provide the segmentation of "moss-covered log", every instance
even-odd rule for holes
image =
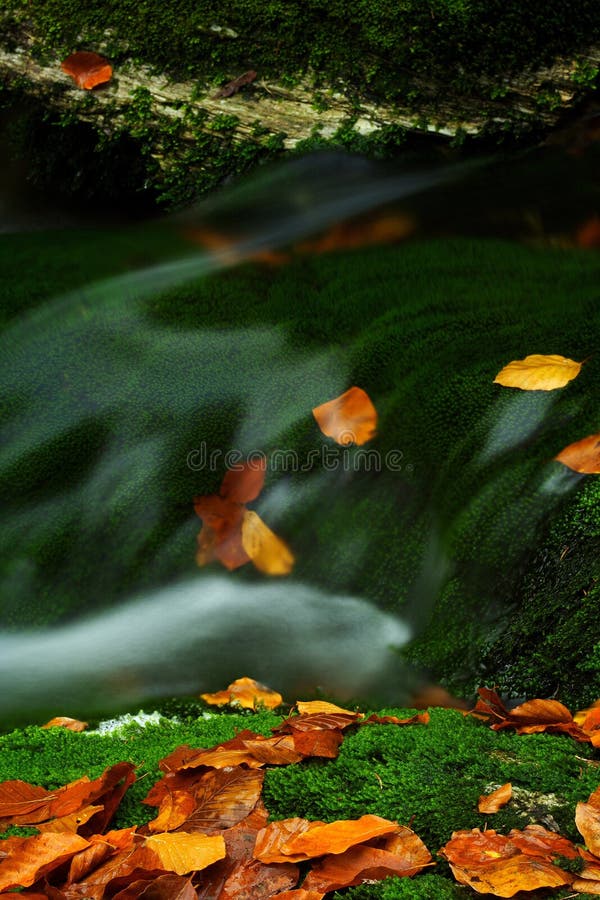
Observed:
[[[39,96],[60,122],[92,122],[102,147],[124,132],[138,140],[148,166],[148,177],[167,203],[181,202],[210,188],[226,176],[284,150],[336,144],[385,156],[404,142],[408,133],[441,135],[459,142],[469,135],[504,140],[536,137],[550,128],[597,83],[600,60],[600,29],[593,0],[580,0],[576,13],[566,0],[525,4],[404,0],[396,5],[379,2],[257,2],[253,0],[199,4],[183,0],[177,3],[73,3],[68,0],[42,0],[33,4],[8,0],[1,14],[5,37],[0,54],[0,72],[30,95]],[[115,65],[112,84],[86,95],[60,70],[60,60],[78,48],[105,53]],[[218,87],[249,70],[256,70],[258,78],[232,97],[216,97]]]

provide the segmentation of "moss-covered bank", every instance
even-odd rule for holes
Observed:
[[[266,770],[264,798],[272,819],[300,816],[328,821],[374,813],[411,826],[435,854],[456,829],[491,826],[501,833],[537,822],[576,841],[581,840],[574,826],[575,803],[585,800],[599,784],[597,761],[587,745],[577,744],[566,736],[538,735],[520,736],[492,731],[480,721],[465,719],[459,712],[435,709],[427,726],[371,726],[347,732],[337,760],[314,760]],[[140,803],[159,775],[157,761],[181,743],[204,748],[230,738],[244,727],[266,734],[281,718],[274,714],[203,714],[202,704],[191,702],[179,723],[165,719],[160,724],[130,725],[112,735],[76,734],[60,729],[29,728],[0,736],[0,780],[19,778],[51,789],[84,775],[96,778],[106,766],[126,759],[138,765],[138,781],[130,788],[117,813],[114,825],[143,824],[155,816],[155,810]],[[452,881],[448,866],[438,861],[435,869],[408,882],[396,878],[341,892],[336,896],[361,900],[380,900],[458,898],[472,895]],[[512,781],[514,796],[510,803],[492,818],[476,812],[478,796],[507,781]],[[390,709],[384,712],[404,716],[406,711]]]
[[[288,149],[319,145],[341,146],[379,156],[394,153],[405,143],[406,133],[441,134],[460,144],[470,134],[497,142],[536,139],[598,84],[600,29],[593,0],[580,0],[575,10],[567,0],[521,4],[486,0],[428,0],[325,2],[239,0],[198,4],[187,0],[175,3],[91,2],[79,4],[66,0],[6,0],[0,13],[5,38],[0,53],[0,68],[31,103],[38,97],[51,125],[39,153],[51,152],[60,127],[86,121],[95,130],[98,153],[107,152],[124,136],[136,142],[147,179],[165,204],[181,203],[208,190],[227,177]],[[59,61],[78,48],[105,53],[116,67],[112,85],[83,96],[59,70]],[[216,88],[250,69],[259,73],[256,81],[234,97],[214,99]],[[69,142],[75,154],[78,142],[74,134]]]
[[[295,577],[331,591],[354,593],[409,618],[421,634],[407,653],[434,677],[467,694],[482,680],[498,680],[510,694],[558,695],[569,704],[582,705],[600,696],[598,590],[600,533],[598,480],[569,473],[551,458],[567,444],[598,430],[599,363],[594,355],[598,316],[598,259],[587,253],[539,250],[490,241],[453,240],[304,258],[282,268],[248,265],[144,301],[137,312],[127,292],[99,303],[77,300],[70,309],[48,319],[39,341],[35,332],[7,345],[8,426],[25,414],[32,443],[0,471],[7,510],[2,525],[2,622],[10,627],[64,620],[75,612],[116,604],[129,595],[195,572],[194,549],[199,523],[190,506],[194,495],[216,491],[224,471],[223,456],[214,471],[189,464],[189,453],[204,443],[208,450],[291,450],[310,463],[303,471],[270,466],[263,513],[298,556]],[[1,243],[7,288],[2,303],[9,318],[65,287],[178,247],[179,237],[47,234],[7,237]],[[377,471],[364,458],[333,449],[337,470],[328,472],[319,456],[323,443],[309,410],[354,382],[368,391],[380,413],[379,435],[371,445],[381,460],[395,460]],[[492,384],[503,364],[533,352],[560,353],[578,360],[591,356],[578,379],[561,392],[524,394]],[[261,577],[241,569],[238,581]]]

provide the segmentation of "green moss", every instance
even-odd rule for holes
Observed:
[[[465,890],[442,876],[432,874],[416,876],[410,879],[394,877],[387,878],[380,883],[360,885],[333,894],[333,900],[458,900],[465,897]]]
[[[379,433],[372,445],[382,456],[400,453],[400,470],[367,471],[354,463],[357,453],[331,447],[334,459],[346,465],[342,491],[317,458],[309,467],[327,486],[305,472],[269,471],[266,494],[280,485],[286,498],[278,512],[277,529],[294,546],[297,578],[332,591],[354,593],[408,617],[420,634],[406,654],[432,675],[469,694],[484,677],[514,694],[553,693],[578,706],[599,694],[597,655],[600,624],[594,613],[598,595],[598,491],[595,480],[568,475],[551,457],[567,444],[596,431],[600,367],[592,356],[575,382],[550,397],[511,391],[492,383],[504,363],[532,352],[558,352],[577,360],[589,357],[591,326],[597,319],[598,260],[586,253],[545,251],[488,241],[453,240],[302,259],[278,269],[247,265],[148,299],[133,338],[123,329],[122,359],[130,360],[129,347],[145,335],[153,365],[131,366],[114,388],[110,417],[89,414],[88,393],[60,394],[66,416],[86,412],[80,432],[65,426],[60,441],[38,441],[35,452],[0,473],[12,514],[3,520],[1,566],[8,589],[1,605],[4,622],[48,621],[85,607],[97,608],[195,571],[194,550],[198,524],[190,502],[195,495],[216,491],[224,470],[222,458],[215,472],[188,466],[188,453],[204,440],[209,450],[229,450],[254,409],[259,425],[241,449],[294,449],[302,460],[324,444],[309,411],[353,382],[368,391],[379,412]],[[8,236],[3,240],[12,313],[58,288],[107,271],[106,254],[126,265],[128,254],[111,251],[109,238],[54,236]],[[85,474],[117,429],[132,473],[102,498],[102,517],[91,516]],[[59,374],[75,383],[102,380],[110,345],[97,341],[83,360],[69,347]],[[54,505],[52,516],[31,516],[22,498]],[[17,385],[7,416],[30,401]],[[49,345],[61,346],[63,325],[58,321]],[[113,315],[127,314],[127,304],[116,298]],[[91,334],[101,310],[89,307]],[[238,329],[234,348],[225,336],[227,329]],[[78,482],[70,496],[64,496],[65,480]],[[158,458],[151,449],[158,439],[165,444]],[[186,246],[171,237],[171,253]],[[162,241],[158,229],[147,248]]]

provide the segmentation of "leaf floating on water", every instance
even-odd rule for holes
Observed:
[[[600,434],[595,434],[589,436],[569,445],[554,458],[565,465],[569,468],[581,474],[600,474]]]
[[[562,388],[578,375],[583,364],[561,356],[552,354],[548,355],[534,354],[528,356],[524,359],[510,362],[496,376],[493,382],[504,386],[528,390],[542,390],[547,391]]]
[[[242,677],[231,683],[225,690],[214,693],[206,693],[199,695],[206,703],[220,706],[228,704],[237,705],[247,709],[255,709],[258,704],[270,709],[274,709],[283,703],[282,695],[268,687],[248,677]]]
[[[478,803],[478,811],[483,814],[493,814],[497,812],[508,803],[512,795],[512,784],[508,782],[497,789],[486,795],[480,796]]]
[[[359,387],[354,386],[338,397],[316,407],[312,411],[322,433],[336,441],[339,445],[346,446],[351,444],[362,445],[375,436],[377,425],[377,412],[367,393]]]
[[[106,58],[94,52],[77,51],[62,61],[61,67],[65,73],[72,77],[78,86],[84,89],[89,90],[101,84],[106,83],[112,78],[112,67]]]
[[[295,561],[293,555],[286,544],[272,532],[254,511],[245,510],[241,528],[242,547],[244,551],[252,561],[256,568],[268,575],[286,575],[291,572]]]

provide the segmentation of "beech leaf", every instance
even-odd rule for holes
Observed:
[[[547,391],[562,388],[579,374],[583,363],[579,363],[559,355],[552,354],[548,355],[532,354],[521,360],[516,360],[509,363],[496,375],[494,382],[507,387],[519,388],[523,390],[542,390]]]
[[[73,53],[61,62],[61,67],[76,83],[79,87],[89,90],[96,86],[110,81],[112,74],[112,67],[106,58],[94,52],[78,51]]]
[[[13,888],[30,886],[45,875],[64,863],[81,850],[89,846],[88,841],[78,835],[70,833],[39,834],[28,838],[22,838],[12,843],[8,856],[0,862],[0,892]]]
[[[359,387],[353,386],[341,395],[316,407],[312,410],[314,418],[323,434],[330,437],[340,445],[345,446],[352,444],[361,445],[373,438],[376,432],[377,424],[377,412],[367,393]]]
[[[258,706],[263,706],[269,709],[273,709],[283,704],[283,697],[279,693],[249,677],[242,677],[231,683],[225,690],[214,693],[205,693],[200,695],[205,702],[212,705],[220,705],[230,704],[240,706],[247,709],[254,709]]]
[[[600,434],[594,434],[580,440],[565,447],[555,458],[555,459],[574,471],[583,474],[600,474]]]
[[[488,794],[479,797],[478,806],[478,811],[483,814],[493,814],[497,812],[508,803],[512,795],[512,784],[509,782]]]
[[[224,858],[226,851],[224,839],[221,835],[211,835],[183,833],[166,833],[149,836],[138,853],[140,857],[146,851],[151,851],[156,857],[160,867],[180,875],[203,869],[220,859]]]
[[[41,727],[45,729],[56,727],[63,727],[70,731],[77,732],[83,731],[88,727],[88,723],[75,719],[67,717],[55,717]]]
[[[262,520],[255,511],[245,510],[241,526],[241,539],[243,549],[258,570],[269,575],[286,575],[291,572],[295,561],[293,555],[288,547]]]

